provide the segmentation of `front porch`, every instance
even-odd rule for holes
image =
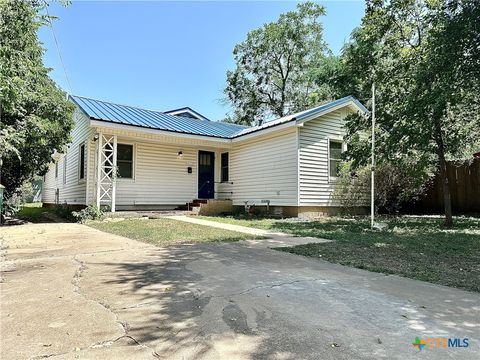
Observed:
[[[197,199],[231,199],[231,181],[221,181],[222,164],[225,171],[225,166],[222,162],[222,154],[229,154],[230,143],[221,139],[209,139],[208,137],[151,132],[147,129],[134,130],[107,126],[97,127],[89,143],[89,156],[87,190],[87,205],[94,204],[100,207],[110,207],[111,212],[122,210],[174,210],[193,203]],[[223,155],[225,161],[228,155]]]

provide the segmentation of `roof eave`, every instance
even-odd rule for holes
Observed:
[[[295,122],[291,118],[290,120],[270,126],[270,127],[263,128],[246,133],[232,136],[232,142],[236,142],[246,140],[253,137],[268,134],[275,131],[279,131],[287,128],[295,126]]]
[[[158,129],[137,125],[116,123],[116,122],[89,117],[90,121],[90,126],[95,127],[105,127],[114,129],[118,129],[131,130],[135,129],[138,131],[149,133],[153,133],[161,135],[176,136],[178,137],[202,140],[215,141],[225,143],[231,142],[231,138],[214,135],[206,135],[170,130]]]
[[[368,113],[368,109],[365,108],[359,101],[352,97],[350,97],[344,101],[337,104],[333,106],[315,111],[309,112],[295,117],[291,120],[295,120],[297,124],[301,124],[305,122],[321,116],[326,114],[340,109],[346,106],[349,106],[355,109],[359,112],[363,114]]]

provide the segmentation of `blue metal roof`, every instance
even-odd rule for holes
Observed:
[[[95,120],[105,121],[114,123],[174,132],[224,138],[231,138],[235,134],[245,128],[244,126],[219,122],[209,121],[202,121],[185,117],[170,115],[157,111],[144,109],[97,100],[78,96],[71,95],[70,99],[83,110],[88,117]]]
[[[327,103],[311,109],[309,109],[296,113],[272,120],[265,122],[261,125],[253,127],[249,127],[242,130],[239,133],[235,134],[235,137],[250,134],[250,133],[269,128],[292,121],[302,120],[309,117],[316,115],[340,105],[350,103],[348,102],[353,101],[363,112],[369,112],[357,99],[352,96],[348,96],[343,98]]]
[[[230,139],[255,132],[291,121],[302,120],[343,104],[346,104],[352,101],[364,112],[369,112],[358,100],[351,96],[345,97],[320,106],[290,115],[270,121],[258,126],[248,127],[227,123],[211,121],[202,121],[186,117],[169,115],[159,111],[143,109],[135,107],[107,102],[78,96],[70,95],[70,99],[83,110],[90,119],[146,128],[190,134]]]
[[[312,115],[325,111],[329,109],[348,102],[352,101],[363,111],[368,113],[368,109],[355,98],[352,96],[349,96],[342,98],[319,106],[315,108],[307,110],[297,114],[298,115],[294,116],[296,120],[301,120]]]

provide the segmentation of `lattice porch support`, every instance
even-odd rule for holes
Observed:
[[[96,202],[98,209],[103,205],[109,205],[112,212],[115,212],[115,208],[117,167],[117,139],[116,135],[106,135],[99,132],[97,143],[97,171],[96,194]]]

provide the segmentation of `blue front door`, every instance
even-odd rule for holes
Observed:
[[[214,161],[215,157],[213,152],[199,151],[198,160],[198,199],[209,199],[214,198]]]

